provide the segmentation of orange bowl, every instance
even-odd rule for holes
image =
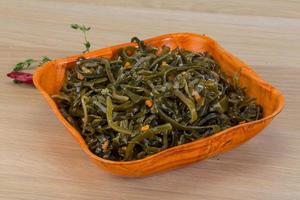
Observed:
[[[63,116],[51,96],[58,93],[63,84],[66,69],[73,66],[78,57],[82,57],[89,58],[101,56],[111,59],[116,51],[120,48],[130,45],[135,46],[135,43],[127,43],[101,49],[84,54],[56,60],[48,62],[36,70],[33,79],[36,87],[44,97],[57,117],[65,126],[76,140],[87,155],[100,167],[114,174],[129,176],[144,176],[159,172],[168,170],[211,157],[220,153],[231,149],[245,142],[257,134],[270,123],[273,118],[282,110],[284,103],[284,97],[278,90],[265,81],[248,66],[237,58],[225,50],[216,42],[207,36],[189,33],[177,33],[163,35],[145,40],[145,43],[155,46],[159,46],[166,45],[172,48],[180,47],[191,51],[202,52],[208,52],[220,64],[222,69],[227,75],[232,76],[235,72],[240,72],[240,83],[247,88],[247,94],[256,98],[258,103],[263,107],[264,117],[259,120],[235,126],[205,138],[185,144],[173,147],[139,160],[129,161],[115,161],[107,160],[97,156],[91,152],[81,135]]]

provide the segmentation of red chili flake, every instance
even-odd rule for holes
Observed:
[[[31,73],[21,72],[13,71],[9,73],[8,72],[7,76],[15,80],[15,81],[20,83],[31,84],[33,85],[33,78],[32,80],[33,75]]]

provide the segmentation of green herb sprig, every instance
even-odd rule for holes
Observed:
[[[73,27],[73,29],[82,31],[84,35],[84,40],[85,42],[83,43],[85,47],[85,50],[82,52],[86,53],[84,52],[89,52],[91,45],[91,44],[87,39],[87,32],[92,28],[90,27],[86,27],[85,25],[72,24],[70,25],[72,29]]]
[[[21,72],[21,71],[31,68],[37,67],[51,60],[50,58],[46,56],[42,56],[40,60],[36,60],[31,58],[18,63],[14,66],[12,72],[8,73],[7,76],[13,79],[14,79],[14,83],[28,83],[32,84],[32,74],[25,72]],[[76,29],[78,29],[83,32],[84,36],[84,42],[85,50],[82,52],[89,52],[90,48],[91,48],[91,44],[87,39],[87,33],[91,28],[84,25],[72,24],[71,23],[71,28]],[[24,75],[26,78],[24,79]],[[25,79],[27,80],[25,81],[24,81]]]
[[[26,59],[25,61],[17,63],[13,68],[13,71],[20,71],[30,68],[28,67],[32,67],[35,64],[39,65],[38,66],[45,63],[46,62],[50,61],[51,60],[50,58],[46,56],[42,56],[41,59],[41,60],[30,59]]]
[[[25,61],[21,62],[18,63],[14,66],[13,71],[20,71],[26,69],[27,69],[31,66],[33,66],[31,65],[37,62],[37,61],[33,59],[26,59]]]

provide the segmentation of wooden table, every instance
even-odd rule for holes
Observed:
[[[33,0],[20,1],[12,0],[0,0],[0,72],[1,76],[0,89],[0,199],[94,199],[174,199],[207,199],[232,199],[291,200],[300,199],[300,134],[299,130],[300,106],[300,2],[290,0],[214,1],[178,0],[174,1],[146,0],[137,2],[133,0],[122,1],[46,0],[41,1]],[[137,179],[120,178],[106,173],[92,163],[65,129],[58,121],[36,89],[25,85],[16,85],[4,76],[16,62],[31,57],[37,59],[42,55],[57,58],[79,53],[83,48],[82,43],[83,39],[81,33],[68,28],[71,23],[89,24],[92,28],[88,35],[94,49],[128,41],[134,35],[145,38],[171,32],[186,32],[205,33],[217,40],[225,47],[250,65],[266,80],[281,89],[286,98],[286,105],[284,110],[263,133],[236,149],[211,159],[200,162],[181,169],[149,177]]]

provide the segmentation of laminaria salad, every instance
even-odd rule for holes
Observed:
[[[111,60],[101,57],[85,59],[80,57],[72,68],[67,69],[65,81],[59,94],[52,96],[64,117],[78,130],[93,153],[105,159],[119,161],[126,161],[140,159],[156,153],[168,148],[197,140],[211,135],[223,130],[243,123],[260,119],[262,115],[262,107],[256,103],[255,98],[247,96],[245,90],[239,83],[238,75],[231,77],[226,76],[221,67],[208,53],[193,52],[180,48],[170,49],[167,45],[159,48],[149,45],[135,37],[130,40],[138,46],[128,46],[119,50]]]

